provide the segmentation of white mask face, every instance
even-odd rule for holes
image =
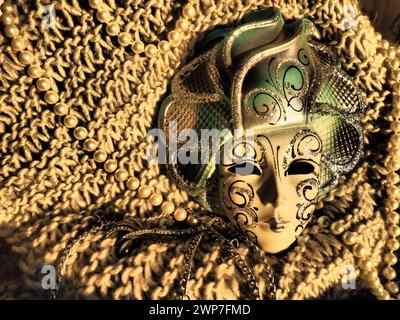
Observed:
[[[224,212],[232,222],[238,224],[250,238],[268,253],[277,253],[289,247],[301,233],[310,219],[315,207],[315,203],[319,190],[319,180],[322,145],[320,137],[309,127],[288,128],[272,131],[265,134],[259,134],[252,140],[243,140],[239,142],[233,142],[221,150],[221,163],[218,167],[220,196]]]

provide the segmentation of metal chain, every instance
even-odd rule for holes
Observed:
[[[230,250],[232,258],[235,259],[235,262],[241,270],[245,277],[256,299],[263,299],[263,295],[261,294],[254,275],[251,270],[243,259],[242,259],[237,251],[233,242],[238,242],[238,238],[244,241],[247,246],[252,248],[258,255],[260,259],[266,268],[266,272],[265,281],[267,285],[267,296],[269,299],[276,300],[276,288],[274,274],[273,270],[264,253],[259,247],[238,231],[231,227],[220,218],[218,216],[214,223],[215,226],[223,229],[228,236],[233,237],[229,244],[233,247]]]
[[[193,259],[195,254],[203,237],[203,232],[196,234],[192,239],[189,244],[186,252],[185,255],[183,267],[183,273],[182,277],[180,281],[179,292],[178,290],[177,298],[178,300],[182,300],[186,298],[190,299],[189,298],[187,294],[188,284],[190,277],[191,269],[192,271]]]
[[[62,281],[64,274],[66,266],[66,262],[67,262],[72,253],[73,248],[79,243],[83,241],[88,235],[94,234],[100,231],[106,231],[112,226],[116,223],[109,221],[104,221],[102,217],[97,216],[98,218],[98,225],[96,225],[89,230],[84,232],[76,238],[72,240],[63,251],[60,257],[57,262],[56,275],[56,285],[55,289],[52,289],[51,292],[50,299],[57,299],[58,294],[61,287]]]
[[[199,225],[184,229],[174,230],[169,230],[153,228],[140,229],[140,222],[145,222],[144,220],[136,221],[132,223],[126,221],[120,222],[104,221],[102,217],[98,217],[97,225],[93,226],[90,230],[84,232],[76,238],[66,247],[57,263],[57,273],[56,288],[51,291],[51,299],[57,299],[68,259],[71,255],[74,247],[88,236],[96,233],[100,231],[108,231],[106,238],[117,232],[122,231],[127,233],[122,237],[126,239],[131,239],[143,236],[145,237],[153,235],[158,237],[163,236],[170,238],[178,238],[182,236],[189,236],[195,234],[189,243],[185,253],[182,276],[176,296],[179,299],[189,298],[187,293],[189,280],[193,265],[193,259],[205,234],[207,234],[216,239],[218,243],[221,243],[223,250],[232,258],[244,277],[249,286],[251,294],[257,299],[263,299],[263,295],[260,291],[256,278],[250,267],[240,255],[237,249],[240,239],[257,252],[263,263],[266,267],[266,274],[265,278],[267,285],[267,295],[269,299],[276,299],[275,293],[276,288],[272,269],[263,251],[255,244],[242,234],[232,228],[220,218],[215,216],[211,218],[203,216]]]
[[[207,233],[216,238],[218,243],[221,243],[223,247],[228,254],[234,261],[244,276],[247,283],[248,283],[251,293],[255,299],[263,299],[263,294],[261,293],[255,276],[251,269],[246,262],[240,255],[236,248],[239,245],[238,238],[243,239],[246,244],[254,249],[258,254],[266,268],[267,273],[265,277],[267,288],[267,297],[270,299],[276,299],[276,290],[272,267],[270,265],[263,251],[246,237],[230,227],[219,217],[213,217],[211,220],[201,223],[207,227]],[[203,233],[202,233],[195,236],[190,243],[186,252],[183,268],[183,276],[180,285],[178,296],[181,299],[187,297],[187,286],[192,266],[194,255],[203,237]],[[226,234],[233,238],[229,240],[217,230],[214,226],[223,230]]]
[[[265,255],[264,251],[262,250],[255,244],[251,241],[249,239],[245,238],[245,240],[246,244],[257,252],[264,265],[266,269],[266,274],[265,278],[267,286],[268,291],[268,295],[271,300],[275,300],[276,298],[276,286],[275,281],[274,272],[268,260]]]

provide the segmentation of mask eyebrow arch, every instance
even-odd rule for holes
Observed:
[[[257,141],[262,145],[262,149],[265,156],[267,158],[266,149],[260,141],[260,139],[264,138],[267,142],[269,145],[271,151],[272,149],[272,156],[273,160],[274,168],[275,173],[279,176],[278,169],[277,161],[278,163],[278,161],[273,151],[273,147],[271,142],[269,138],[266,136],[262,134],[258,134],[257,137]]]

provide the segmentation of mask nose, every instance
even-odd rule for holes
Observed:
[[[257,194],[263,205],[271,204],[275,208],[277,204],[278,194],[276,179],[274,174],[272,174],[267,178],[265,180],[260,187],[257,192]]]

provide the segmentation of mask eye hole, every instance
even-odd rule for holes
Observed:
[[[303,175],[312,173],[315,171],[315,167],[310,161],[302,160],[294,160],[289,166],[289,167],[286,172],[285,175]]]
[[[228,169],[229,172],[243,176],[250,175],[256,175],[261,176],[261,171],[258,166],[251,162],[247,161],[244,161],[237,164],[231,165]]]

